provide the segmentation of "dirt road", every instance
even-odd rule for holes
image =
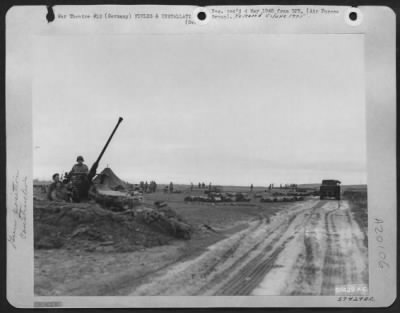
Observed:
[[[194,259],[174,264],[150,278],[148,282],[130,291],[130,295],[335,295],[335,288],[352,285],[368,286],[367,247],[364,246],[364,234],[353,218],[347,201],[320,201],[315,199],[294,204],[278,213],[270,219],[261,215],[258,219],[250,222],[247,228],[209,247],[207,251]],[[367,292],[364,287],[363,292]]]

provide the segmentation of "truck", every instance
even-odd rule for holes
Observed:
[[[326,180],[322,180],[322,183],[320,187],[320,198],[321,200],[331,198],[333,198],[337,200],[340,200],[341,191],[341,187],[340,186],[341,182],[339,180],[329,179],[324,179]]]

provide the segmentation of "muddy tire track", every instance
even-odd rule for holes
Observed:
[[[295,238],[280,253],[275,262],[278,266],[265,276],[261,284],[254,290],[253,294],[260,295],[336,295],[336,287],[343,287],[355,285],[361,285],[361,290],[365,290],[364,286],[368,284],[367,248],[363,244],[363,235],[349,212],[348,202],[344,201],[338,206],[336,201],[321,201],[319,205],[310,210],[308,218],[305,214],[301,223],[300,218],[296,220],[296,225],[293,229]]]
[[[246,295],[250,293],[259,283],[263,277],[274,264],[274,262],[279,253],[284,249],[281,247],[272,252],[267,260],[263,259],[260,255],[247,264],[246,268],[240,271],[239,275],[237,275],[226,284],[217,292],[213,295]],[[271,246],[269,246],[263,251],[266,252],[272,250]]]
[[[274,244],[278,239],[280,233],[283,232],[279,229],[283,227],[288,228],[295,218],[289,218],[289,224],[285,227],[285,226],[279,225],[268,230],[263,240],[260,240],[249,248],[246,253],[243,254],[238,258],[229,266],[215,274],[215,275],[208,284],[200,289],[195,295],[200,295],[205,293],[208,289],[224,282],[230,274],[239,268],[242,268],[244,263],[245,264],[249,265],[252,261],[256,262],[264,255],[268,253],[272,250],[273,244],[270,244],[264,247],[261,245],[265,244],[265,240],[270,238],[272,236],[276,236],[272,240]],[[246,263],[246,259],[248,259],[250,254],[258,250],[261,249],[256,257],[247,263]],[[220,295],[221,291],[220,289],[215,295]],[[211,268],[210,272],[215,270],[215,268]],[[238,246],[240,246],[240,242],[238,242]],[[253,234],[248,234],[249,237]],[[235,280],[236,275],[233,279]]]
[[[279,255],[286,247],[287,243],[294,239],[295,235],[291,234],[282,244],[275,248],[278,240],[276,239],[264,249],[258,253],[259,254],[242,267],[240,272],[223,285],[214,295],[248,295],[261,283],[268,272],[276,266],[276,260]],[[277,237],[281,237],[289,228],[295,219],[300,214],[307,210],[311,211],[303,223],[307,224],[311,219],[316,209],[322,205],[320,201],[311,208],[306,209],[291,215],[289,217],[287,226],[281,231],[279,233]],[[269,255],[268,254],[269,251],[273,251]]]
[[[302,234],[304,247],[304,254],[299,254],[297,258],[297,264],[302,263],[297,272],[297,275],[294,281],[294,290],[290,292],[290,295],[305,295],[310,294],[304,290],[300,287],[305,283],[308,285],[312,285],[315,280],[315,273],[316,267],[314,263],[314,256],[318,247],[313,246],[318,243],[313,242],[312,238],[308,234],[309,227],[313,220],[314,216],[317,222],[321,217],[321,213],[316,211],[322,207],[327,201],[320,201],[317,206],[311,209],[311,211],[302,226],[303,230]]]
[[[215,269],[218,265],[224,263],[227,259],[233,255],[240,246],[243,241],[249,236],[249,233],[244,233],[246,234],[241,235],[237,242],[228,249],[220,258],[216,259],[214,263],[210,264],[206,270],[201,274],[203,278],[204,278],[210,275]],[[263,217],[259,217],[258,222],[259,222],[252,230],[253,232],[262,227],[267,223],[270,221]],[[250,253],[253,249],[257,248],[255,247],[261,243],[259,243],[251,249],[249,251]]]
[[[360,255],[359,244],[358,240],[353,233],[349,234],[352,230],[353,224],[348,208],[343,211],[340,207],[332,210],[326,214],[325,224],[326,228],[327,244],[324,261],[323,280],[321,291],[321,295],[335,295],[335,287],[345,285],[361,283],[359,277],[359,271],[353,259],[353,254]],[[340,228],[337,225],[339,222]]]
[[[336,226],[331,222],[333,221],[332,216],[335,211],[330,211],[325,214],[324,223],[325,221],[326,242],[327,246],[326,247],[325,255],[323,263],[321,295],[334,295],[334,287],[332,282],[332,278],[335,274],[336,270],[335,250],[333,246],[334,236],[336,230]]]

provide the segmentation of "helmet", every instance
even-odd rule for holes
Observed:
[[[78,156],[76,160],[79,161],[84,161],[84,158],[82,156]]]

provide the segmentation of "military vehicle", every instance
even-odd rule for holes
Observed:
[[[341,190],[340,186],[341,182],[339,180],[335,180],[331,179],[332,180],[322,180],[322,183],[320,187],[320,198],[321,200],[331,198],[333,198],[337,200],[340,200]]]

